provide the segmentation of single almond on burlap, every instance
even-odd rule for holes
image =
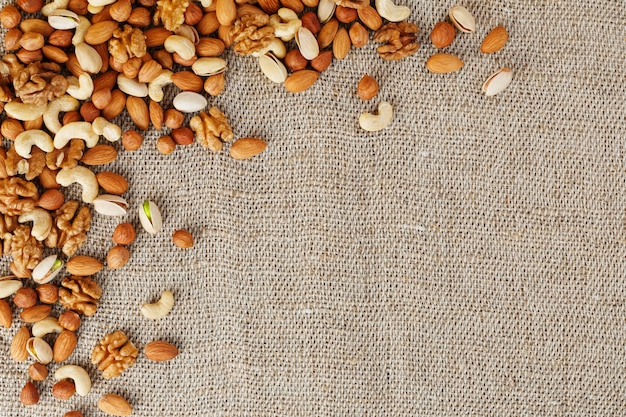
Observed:
[[[28,353],[26,347],[27,343],[31,336],[28,327],[24,326],[16,333],[11,344],[10,350],[10,354],[12,358],[16,361],[25,361],[28,357]]]
[[[144,350],[144,354],[145,354],[147,358],[153,361],[166,361],[170,360],[174,358],[178,355],[178,349],[173,345],[167,342],[163,341],[154,341],[147,344]]]
[[[78,255],[68,260],[65,267],[68,273],[78,276],[89,276],[94,274],[98,272],[103,268],[103,264],[98,260],[90,256],[82,255]]]
[[[133,96],[128,96],[126,100],[126,108],[131,118],[138,128],[142,130],[147,130],[150,124],[149,111],[148,106],[142,98]]]
[[[55,362],[59,363],[65,361],[74,351],[77,345],[77,338],[75,333],[69,330],[64,330],[58,335],[54,344],[53,351],[53,358]]]
[[[111,39],[115,30],[119,27],[119,23],[115,21],[110,20],[106,20],[90,25],[84,35],[84,41],[91,45],[96,45],[104,43]]]
[[[104,394],[99,400],[97,405],[100,410],[110,415],[123,417],[128,416],[132,414],[132,408],[128,402],[122,397],[118,395],[112,394]]]
[[[99,144],[87,150],[83,155],[80,161],[86,165],[94,166],[95,165],[101,165],[109,163],[114,161],[117,157],[117,151],[113,146],[105,144]]]
[[[506,29],[502,26],[498,26],[490,31],[485,38],[482,43],[480,48],[481,52],[488,54],[494,53],[498,51],[503,48],[508,40],[509,35]]]
[[[96,174],[96,178],[99,184],[107,193],[116,195],[120,195],[128,190],[128,183],[126,179],[122,176],[118,174],[111,172],[105,172],[107,171]]]
[[[294,93],[299,93],[304,91],[311,87],[317,80],[319,76],[319,72],[312,70],[301,70],[292,73],[291,75],[286,78],[284,84],[287,91]]]
[[[457,71],[464,65],[462,61],[457,57],[453,55],[444,53],[438,53],[428,58],[426,65],[427,69],[432,73],[441,74],[449,73]]]
[[[242,138],[233,143],[230,149],[230,155],[235,159],[241,160],[250,158],[259,154],[265,150],[267,146],[266,142],[261,139],[249,137],[245,137],[247,138]]]

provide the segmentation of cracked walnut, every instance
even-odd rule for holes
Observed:
[[[92,362],[99,370],[103,371],[103,378],[108,379],[121,375],[126,369],[134,364],[138,355],[138,350],[135,346],[122,331],[118,330],[105,336],[94,349],[92,353]]]
[[[263,50],[275,39],[274,28],[268,25],[270,22],[270,17],[266,14],[258,13],[254,14],[245,15],[235,21],[234,25],[230,28],[230,34],[233,38],[235,52],[241,55],[251,54]]]
[[[59,290],[59,301],[64,308],[77,312],[86,316],[90,316],[94,315],[97,309],[97,305],[98,301],[102,295],[102,291],[98,284],[89,277],[67,276],[62,281]]]
[[[60,66],[55,63],[48,63],[34,62],[16,71],[12,74],[13,84],[16,97],[20,98],[22,102],[42,106],[66,93],[69,84],[64,76],[59,74],[61,70]]]
[[[377,51],[382,58],[388,60],[397,60],[412,55],[418,50],[420,45],[416,41],[418,29],[417,25],[406,22],[388,23],[375,32],[374,41],[387,44],[378,47]]]
[[[234,135],[225,115],[216,107],[214,106],[209,109],[209,113],[204,112],[200,112],[198,116],[194,116],[189,123],[191,129],[195,132],[197,141],[204,147],[209,149],[214,152],[219,152],[222,148],[222,141],[228,142],[234,139]]]
[[[158,25],[161,21],[166,29],[174,32],[184,23],[185,19],[184,14],[189,4],[189,0],[158,0],[156,10],[154,16],[154,24]]]
[[[109,41],[108,49],[115,62],[119,64],[124,64],[131,58],[136,57],[140,58],[147,54],[147,48],[145,40],[145,36],[142,30],[138,28],[134,28],[129,25],[124,25],[123,29],[118,28],[113,32],[113,36]]]

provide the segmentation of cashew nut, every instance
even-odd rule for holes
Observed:
[[[91,23],[88,19],[83,16],[78,16],[79,21],[78,25],[75,30],[75,33],[72,39],[72,44],[75,46],[79,44],[84,42],[84,37],[87,30],[91,25]]]
[[[43,7],[41,11],[44,16],[48,16],[54,11],[58,9],[67,9],[67,8],[69,4],[69,0],[53,0],[55,1],[49,3],[44,6]]]
[[[279,38],[285,42],[292,40],[298,30],[302,25],[302,21],[298,18],[284,22],[279,15],[274,14],[270,18],[269,25],[274,28],[275,36]]]
[[[31,330],[33,336],[42,338],[48,334],[53,333],[59,333],[63,331],[63,327],[59,325],[57,319],[53,317],[48,317],[44,319],[34,323]]]
[[[284,42],[278,38],[274,38],[267,47],[257,52],[252,53],[253,56],[258,57],[262,56],[269,52],[272,52],[274,56],[281,59],[285,58],[286,54],[286,48]]]
[[[185,37],[180,35],[171,35],[164,41],[164,47],[166,51],[172,53],[176,52],[181,58],[185,60],[190,59],[195,55],[196,51],[195,46],[192,41]]]
[[[17,292],[23,286],[22,282],[18,280],[6,279],[0,279],[0,299],[2,299],[10,296]]]
[[[381,130],[391,123],[393,116],[393,109],[390,103],[386,102],[381,102],[378,107],[378,116],[370,113],[364,113],[360,115],[359,122],[360,125],[364,130],[372,132]]]
[[[16,153],[20,156],[27,159],[31,157],[31,149],[33,145],[35,145],[45,152],[50,152],[55,149],[52,139],[49,134],[44,131],[36,129],[28,130],[22,132],[15,138],[14,143]]]
[[[86,73],[82,73],[78,78],[71,76],[67,77],[68,84],[67,93],[71,96],[78,100],[85,100],[91,97],[94,87],[93,81],[90,75]]]
[[[32,221],[33,225],[31,231],[31,235],[39,241],[45,240],[51,230],[52,226],[52,218],[49,212],[41,208],[36,208],[31,211],[23,213],[18,217],[18,221],[21,223]]]
[[[99,135],[103,135],[108,141],[113,142],[117,141],[121,138],[122,134],[121,128],[117,125],[108,121],[108,120],[103,117],[97,117],[92,123],[92,128],[95,133]]]
[[[117,76],[117,84],[119,89],[123,92],[131,96],[140,97],[146,97],[149,91],[148,86],[144,83],[139,83],[136,79],[132,79],[127,77],[122,73]]]
[[[46,111],[43,115],[43,120],[48,130],[53,133],[57,133],[59,129],[61,129],[62,125],[59,120],[59,113],[61,112],[76,111],[79,107],[79,101],[70,95],[65,94],[49,103]]]
[[[381,17],[390,21],[391,22],[399,22],[408,19],[410,16],[411,12],[409,8],[405,6],[398,6],[394,4],[392,0],[376,0],[375,3],[376,9]]]
[[[73,183],[79,183],[82,187],[82,200],[86,203],[91,203],[98,197],[99,186],[95,174],[87,168],[83,166],[78,166],[68,169],[63,169],[57,173],[56,180],[60,185],[65,187],[70,185]]]
[[[56,380],[72,379],[74,381],[76,392],[79,395],[84,397],[88,394],[91,389],[91,381],[89,376],[85,369],[79,366],[75,365],[64,365],[57,370],[54,375]]]
[[[56,149],[60,149],[67,145],[68,142],[72,139],[83,139],[85,142],[87,147],[92,148],[99,142],[99,135],[94,132],[92,125],[88,122],[71,122],[64,126],[55,134],[54,141],[54,146]]]
[[[37,119],[43,115],[48,105],[38,106],[34,104],[20,103],[13,101],[5,104],[4,109],[8,116],[15,119],[22,121],[31,121]]]
[[[174,303],[174,299],[173,294],[169,291],[163,291],[161,297],[157,302],[150,304],[144,303],[141,308],[141,312],[143,316],[149,319],[157,319],[165,317],[169,313],[173,307]]]
[[[160,73],[155,79],[150,82],[148,86],[149,96],[153,101],[157,102],[161,102],[164,97],[163,87],[172,83],[172,78],[173,72],[169,70],[163,69]]]
[[[96,7],[102,7],[106,6],[115,2],[117,0],[89,0],[88,3],[93,6]]]

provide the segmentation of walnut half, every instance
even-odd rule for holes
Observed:
[[[190,128],[196,133],[196,139],[203,147],[208,148],[214,152],[219,152],[222,148],[222,141],[227,142],[234,139],[234,135],[226,117],[217,107],[214,106],[209,109],[209,113],[201,112],[198,116],[194,116],[190,121]]]
[[[89,277],[69,276],[62,279],[61,286],[59,290],[59,300],[63,307],[86,316],[90,316],[94,315],[97,309],[97,305],[98,301],[102,295],[102,291],[98,284]]]
[[[94,349],[92,353],[92,362],[99,370],[103,371],[103,378],[108,379],[118,376],[135,363],[138,354],[138,350],[135,346],[122,331],[118,330],[105,336]]]
[[[416,41],[418,29],[416,24],[405,22],[398,23],[388,23],[376,31],[374,38],[376,42],[387,44],[378,47],[377,51],[382,58],[386,60],[397,60],[414,54],[418,50],[420,45]]]

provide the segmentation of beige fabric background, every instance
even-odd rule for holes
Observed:
[[[226,151],[213,155],[194,144],[166,157],[156,153],[153,133],[139,152],[123,152],[111,168],[130,179],[129,201],[135,209],[143,198],[151,198],[161,206],[166,226],[156,238],[140,231],[127,268],[95,276],[105,292],[97,315],[85,320],[79,335],[79,348],[69,362],[87,365],[94,380],[90,396],[61,402],[50,395],[51,379],[40,385],[43,398],[38,406],[26,409],[18,403],[19,390],[26,380],[26,364],[8,360],[9,343],[18,326],[0,331],[0,416],[58,416],[75,407],[88,416],[102,416],[94,405],[101,394],[112,391],[129,398],[137,416],[613,416],[626,414],[625,258],[626,254],[625,17],[622,0],[518,0],[462,1],[477,17],[477,34],[459,36],[450,49],[467,63],[459,73],[445,76],[428,74],[423,63],[434,51],[427,37],[430,29],[455,2],[420,0],[410,2],[423,46],[415,56],[396,63],[378,59],[373,42],[331,66],[312,89],[294,96],[265,80],[253,59],[228,55],[227,89],[214,102],[228,115],[237,137],[258,135],[270,143],[265,153],[245,163],[230,159]],[[120,328],[141,348],[152,339],[165,339],[179,346],[181,355],[168,364],[149,363],[143,356],[122,377],[105,382],[88,362],[97,339]],[[390,100],[396,112],[391,126],[372,135],[358,129],[358,114],[375,110],[378,100]],[[116,220],[95,215],[89,240],[82,252],[104,258]],[[170,316],[150,323],[139,314],[140,303],[157,298],[163,289],[173,289],[177,302]],[[510,66],[516,74],[510,89],[495,98],[483,98],[479,88],[486,77],[502,66]],[[512,35],[505,49],[492,57],[477,51],[489,28],[503,23]],[[358,100],[354,86],[366,71],[380,81],[381,93],[372,103]],[[178,228],[188,228],[196,238],[195,248],[182,252],[171,245],[171,233]],[[135,210],[122,220],[139,223]]]

